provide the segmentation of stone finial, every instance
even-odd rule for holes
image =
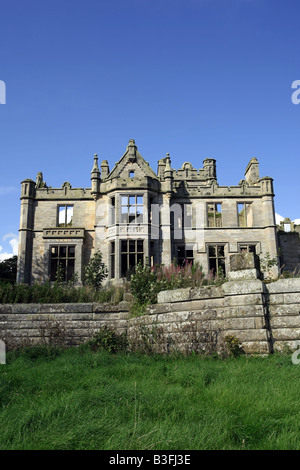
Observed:
[[[98,155],[96,154],[94,154],[94,164],[91,172],[92,190],[92,194],[95,195],[99,193],[100,191],[100,171],[98,165]]]
[[[166,162],[164,172],[164,177],[167,178],[172,178],[173,176],[173,172],[171,166],[170,154],[168,152],[166,155]]]
[[[128,154],[128,158],[130,162],[135,162],[136,160],[136,154],[137,146],[135,145],[135,141],[134,139],[130,139],[127,148]]]
[[[92,174],[94,173],[95,175],[98,174],[100,175],[100,171],[98,165],[98,155],[96,154],[94,154],[94,162],[93,167],[91,172]]]
[[[41,188],[43,183],[43,174],[42,172],[38,172],[37,174],[36,181],[36,186],[37,188]]]

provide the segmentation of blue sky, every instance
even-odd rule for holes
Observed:
[[[0,105],[0,154],[1,158],[0,187],[0,260],[15,251],[19,225],[20,207],[20,182],[27,178],[35,179],[38,171],[42,171],[48,185],[59,188],[66,179],[75,187],[89,187],[94,152],[99,154],[99,160],[107,159],[111,168],[124,152],[129,139],[134,138],[139,150],[156,172],[158,159],[170,153],[173,168],[178,168],[187,160],[200,169],[206,157],[216,158],[218,182],[222,185],[235,185],[242,179],[248,162],[254,155],[260,161],[260,175],[274,177],[276,212],[293,220],[300,217],[299,199],[300,151],[300,106],[292,103],[292,82],[300,79],[300,0],[33,0],[0,0],[1,25],[0,32],[0,79],[6,83],[6,105]]]

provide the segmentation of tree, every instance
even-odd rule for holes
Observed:
[[[90,260],[88,264],[84,269],[84,283],[91,286],[97,290],[100,290],[103,280],[108,276],[108,271],[106,266],[102,260],[102,253],[98,250]]]
[[[16,281],[17,267],[17,256],[12,257],[5,260],[0,263],[0,280],[12,282],[12,283]]]

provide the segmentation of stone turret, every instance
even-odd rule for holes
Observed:
[[[95,198],[100,192],[100,171],[98,165],[98,157],[96,153],[94,156],[94,163],[93,168],[91,172],[92,190],[92,194]]]
[[[211,158],[208,158],[203,161],[205,176],[208,183],[210,183],[217,180],[216,171],[216,160]]]

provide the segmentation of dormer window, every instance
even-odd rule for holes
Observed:
[[[130,178],[134,178],[135,175],[135,171],[134,170],[130,170],[129,172],[129,176]]]

